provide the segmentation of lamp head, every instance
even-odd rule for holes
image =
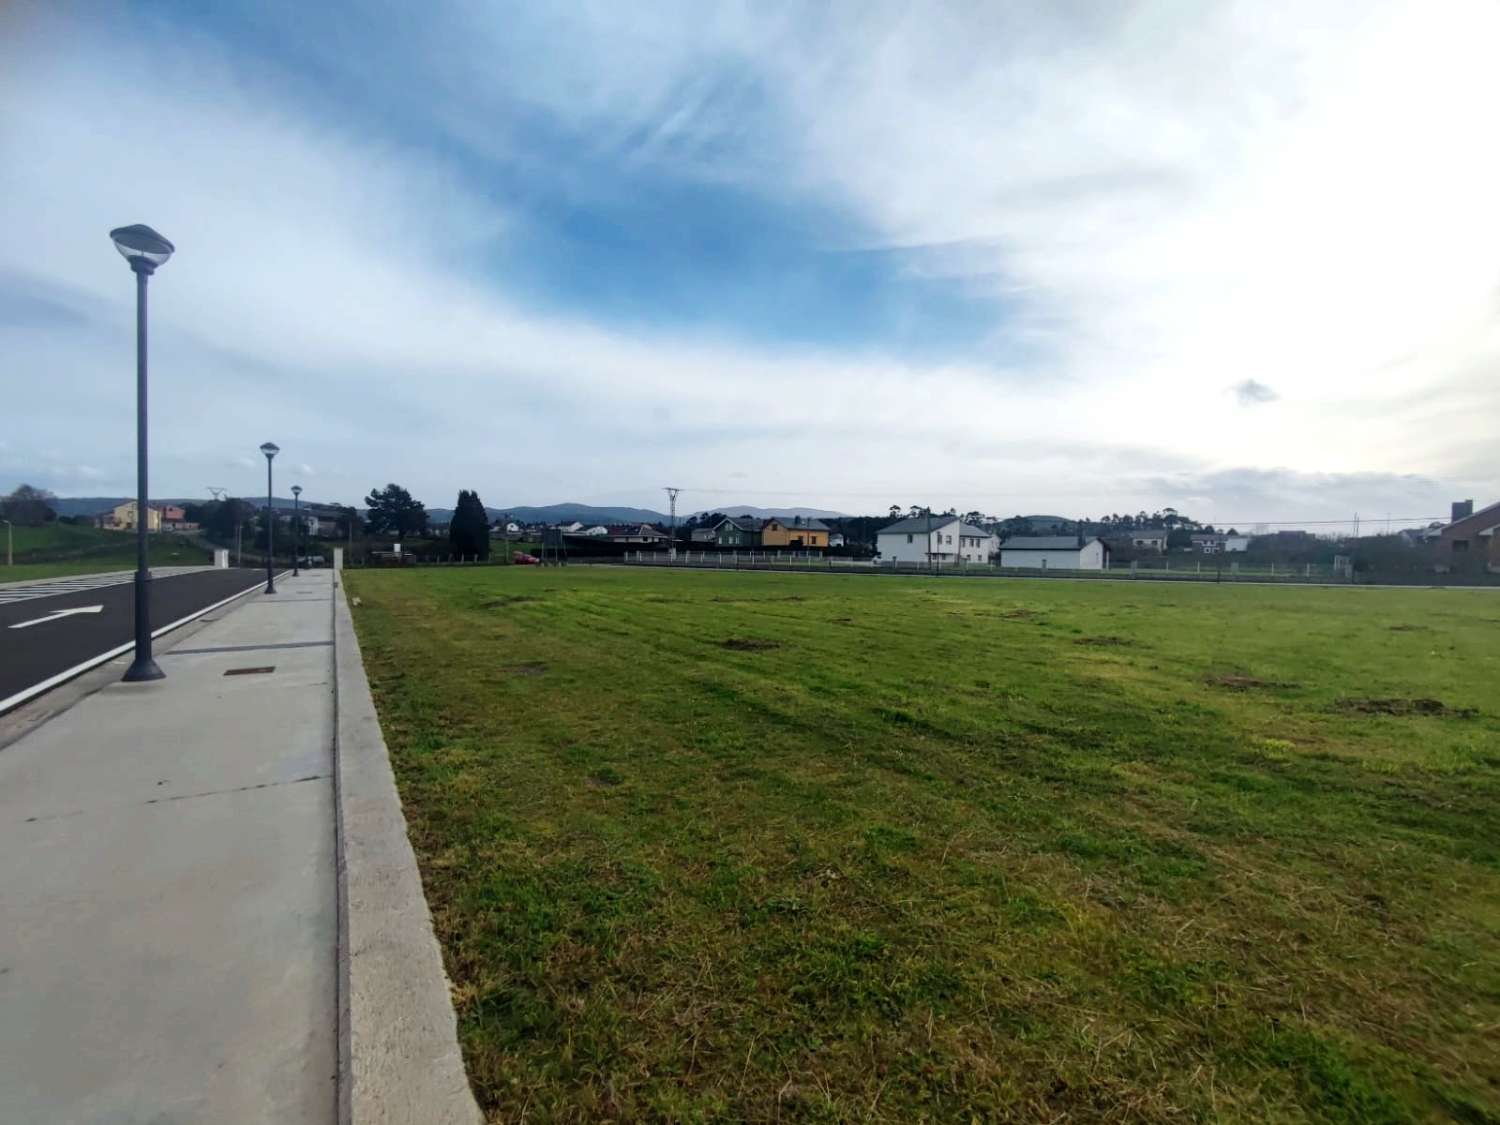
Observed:
[[[298,485],[292,485],[291,490],[294,496],[299,497],[303,490],[302,486]]]
[[[140,223],[111,230],[110,235],[116,248],[136,272],[150,275],[160,265],[165,263],[176,249],[171,242],[148,226]]]
[[[270,442],[266,442],[259,447],[261,452],[265,455],[269,462],[280,451],[278,446]]]

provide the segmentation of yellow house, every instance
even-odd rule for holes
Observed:
[[[104,526],[116,529],[135,530],[137,526],[137,505],[135,501],[128,501],[114,507],[108,514],[104,522]],[[161,528],[161,513],[159,509],[148,504],[147,509],[147,532],[159,532]]]
[[[789,519],[770,518],[766,520],[761,529],[761,546],[768,548],[785,547],[795,549],[815,548],[826,549],[829,544],[829,528],[819,520],[802,517],[796,517]]]

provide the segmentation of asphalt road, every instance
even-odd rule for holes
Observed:
[[[134,584],[123,583],[90,590],[82,590],[0,604],[0,711],[15,704],[15,695],[134,639]],[[156,630],[265,581],[263,571],[230,568],[154,578],[151,588],[152,629]],[[89,612],[50,617],[61,610],[90,608]],[[14,627],[27,622],[38,622],[21,628]]]

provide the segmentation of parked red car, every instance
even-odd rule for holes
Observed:
[[[521,551],[515,551],[513,554],[513,563],[519,565],[539,565],[541,561],[538,557]]]

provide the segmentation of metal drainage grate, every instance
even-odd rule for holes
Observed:
[[[251,667],[234,668],[226,670],[223,675],[227,676],[261,674],[274,672],[275,666],[255,666]]]

